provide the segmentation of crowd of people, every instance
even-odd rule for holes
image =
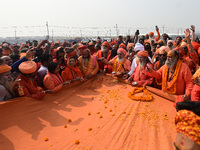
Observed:
[[[126,37],[120,36],[116,39],[112,39],[109,41],[103,40],[99,37],[95,40],[87,42],[72,42],[72,43],[56,41],[50,43],[47,39],[40,42],[36,41],[17,44],[11,44],[7,42],[2,42],[0,50],[0,101],[4,101],[10,99],[21,96],[25,96],[39,99],[45,96],[46,93],[54,93],[63,88],[63,86],[67,85],[76,80],[85,81],[83,80],[91,78],[99,73],[105,73],[120,77],[135,86],[151,86],[162,90],[168,93],[180,96],[180,100],[185,102],[190,101],[200,101],[200,42],[198,37],[195,37],[195,27],[192,25],[190,29],[185,29],[185,37],[177,36],[174,40],[165,33],[163,33],[161,37],[158,27],[156,27],[157,36],[155,37],[153,31],[143,36],[139,36],[139,30],[136,31],[133,37],[129,36]]]
[[[135,86],[151,86],[162,90],[168,93],[181,96],[179,101],[199,101],[200,93],[200,71],[199,67],[200,63],[200,42],[197,36],[195,38],[195,27],[192,25],[190,30],[186,28],[184,37],[177,36],[175,39],[170,38],[166,33],[162,34],[162,40],[158,27],[156,27],[157,37],[155,37],[153,32],[140,37],[138,29],[133,37],[129,36],[126,37],[120,36],[116,39],[112,39],[109,41],[103,40],[99,37],[95,40],[87,42],[74,42],[70,43],[64,42],[49,42],[47,39],[40,42],[36,41],[17,44],[11,44],[7,42],[2,42],[0,50],[0,101],[8,100],[9,99],[20,96],[28,96],[34,98],[41,98],[47,93],[54,93],[59,90],[64,86],[76,80],[82,81],[85,79],[89,79],[99,73],[107,73],[122,78]]]

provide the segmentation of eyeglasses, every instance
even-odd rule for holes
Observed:
[[[165,54],[159,54],[160,57],[164,56],[163,57],[168,56]]]

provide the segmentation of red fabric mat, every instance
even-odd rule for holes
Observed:
[[[173,143],[176,134],[174,122],[176,111],[173,106],[173,102],[167,100],[154,95],[154,100],[150,102],[133,101],[127,96],[133,87],[122,82],[118,82],[110,76],[99,75],[94,79],[92,79],[78,85],[64,88],[60,91],[54,94],[49,94],[40,100],[36,100],[29,98],[19,98],[9,101],[0,103],[0,150],[44,150],[51,149],[62,150],[87,149],[112,150],[116,149],[145,150],[169,150],[173,149]],[[80,144],[75,144],[75,140],[79,140]],[[44,141],[45,137],[47,137],[49,141]],[[68,122],[69,118],[72,122]]]

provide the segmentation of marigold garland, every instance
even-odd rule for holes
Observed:
[[[144,87],[134,87],[134,89],[130,92],[128,93],[128,97],[132,99],[132,100],[136,100],[139,101],[137,100],[146,101],[152,101],[153,99],[153,97],[149,91]],[[142,92],[147,96],[135,96],[136,93],[139,93]]]
[[[176,89],[177,91],[176,87],[176,83],[178,76],[178,75],[180,71],[180,69],[182,62],[179,60],[177,63],[175,71],[174,76],[172,83],[168,86],[167,85],[167,80],[168,72],[169,68],[167,67],[165,68],[164,73],[164,77],[162,81],[163,87],[164,89],[167,93],[176,94]],[[170,89],[173,85],[174,87],[174,91],[170,92],[172,91],[168,91],[168,89]]]
[[[155,80],[155,81],[157,85],[162,85],[162,82],[159,83],[156,77]]]
[[[122,66],[124,63],[126,58],[124,58],[124,60],[120,63],[118,68],[116,67],[117,65],[117,57],[114,63],[113,70],[113,71],[118,72],[120,72],[122,68]]]

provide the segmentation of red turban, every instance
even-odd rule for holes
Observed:
[[[122,48],[123,46],[125,50],[126,49],[126,45],[123,43],[122,42],[119,46],[120,49],[122,45]]]
[[[22,62],[19,66],[19,69],[22,73],[26,74],[30,74],[35,72],[37,69],[37,64],[33,61],[24,61],[26,62]]]
[[[118,43],[114,41],[110,44],[113,45],[117,44]]]
[[[82,45],[77,48],[81,51],[87,50],[89,48],[85,45]]]
[[[185,54],[185,50],[183,48],[179,47],[180,48],[175,48],[174,50],[178,51],[181,57],[183,57]]]
[[[199,145],[200,145],[200,117],[191,111],[187,110],[179,110],[176,115],[175,119],[175,123],[177,132],[179,132],[185,135],[190,138]]]
[[[149,37],[150,35],[154,36],[154,34],[155,33],[151,32],[149,33]]]
[[[149,57],[148,56],[148,52],[146,51],[141,51],[136,54],[139,56]]]
[[[120,47],[117,51],[117,53],[121,52],[126,56],[127,55],[127,51],[125,49],[121,48]]]
[[[106,41],[105,40],[102,44],[102,46],[105,46],[106,45],[109,50],[111,48],[110,44]]]
[[[0,74],[10,71],[12,68],[10,66],[6,65],[1,65],[0,68]]]
[[[167,46],[161,46],[159,49],[159,53],[160,55],[161,51],[166,51],[168,53],[170,50],[171,49]]]
[[[195,50],[199,50],[198,49],[200,46],[200,44],[196,42],[191,42],[192,45]]]
[[[129,43],[127,46],[127,50],[129,50],[129,46],[130,47],[134,48],[135,44],[133,43]]]
[[[68,49],[66,52],[67,58],[73,57],[77,55],[76,54],[77,51],[72,48]]]

